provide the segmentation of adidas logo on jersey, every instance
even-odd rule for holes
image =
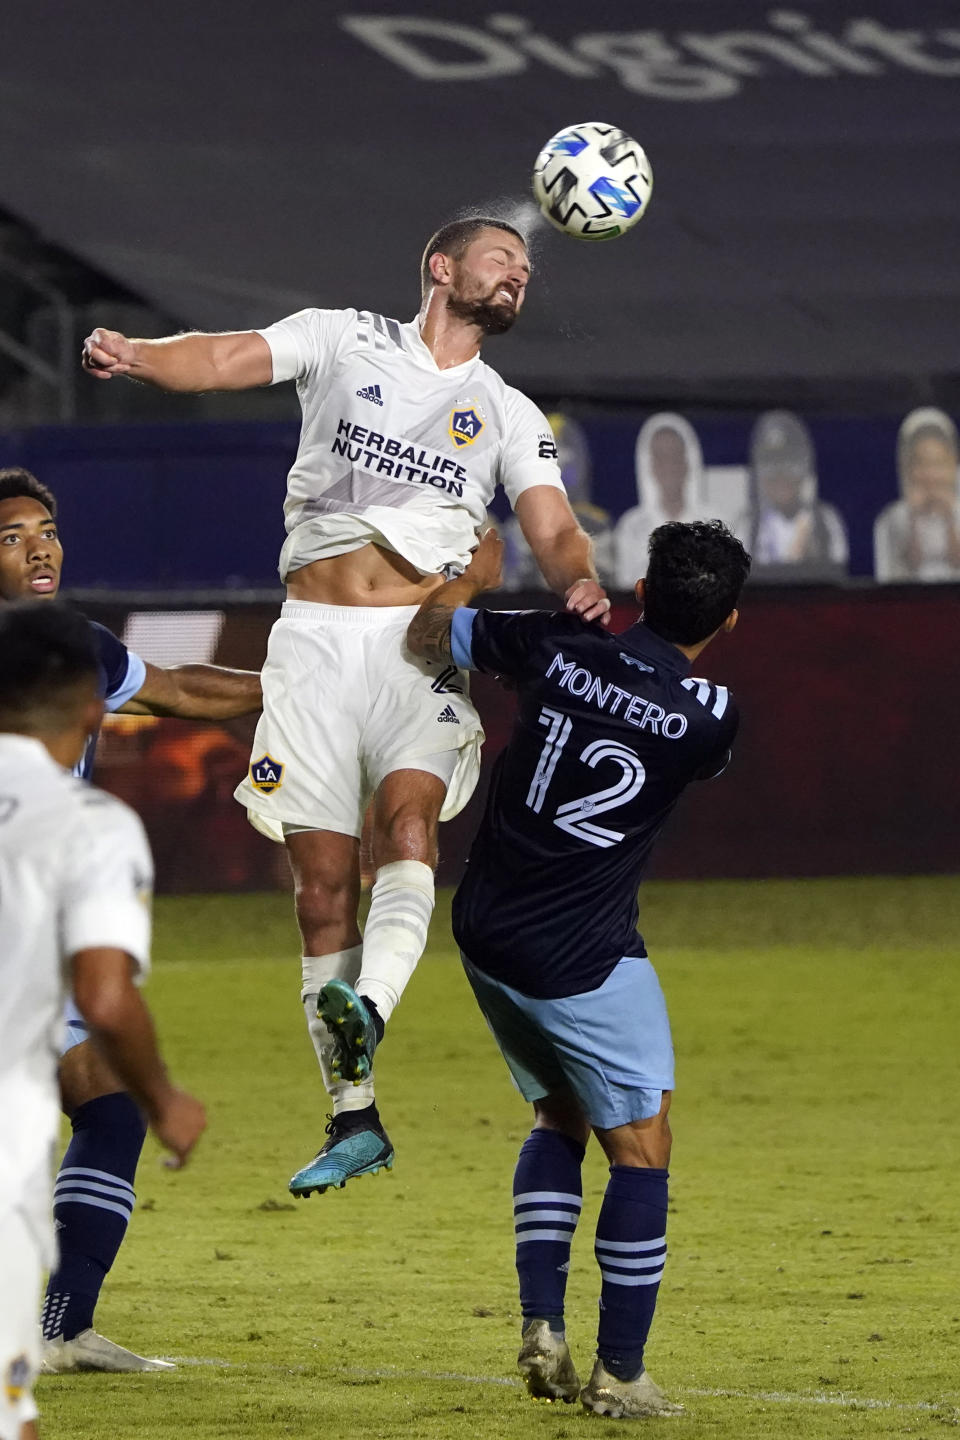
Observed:
[[[374,384],[359,389],[356,393],[358,397],[368,400],[377,405],[382,407],[384,403],[379,384]]]
[[[449,703],[437,717],[438,723],[449,723],[460,724],[459,718]]]

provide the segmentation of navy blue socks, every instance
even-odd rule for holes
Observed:
[[[147,1127],[139,1108],[129,1095],[118,1091],[79,1105],[72,1119],[73,1135],[57,1176],[54,1197],[54,1213],[60,1252],[59,1268],[50,1276],[43,1308],[42,1323],[44,1338],[50,1340],[62,1335],[67,1341],[91,1326],[102,1284],[122,1243],[134,1204],[133,1182]]]
[[[644,1349],[652,1321],[666,1256],[667,1170],[612,1166],[597,1226],[595,1252],[602,1278],[597,1351],[606,1371],[623,1381],[630,1381],[642,1373]]]
[[[569,1268],[571,1242],[582,1207],[581,1167],[585,1151],[577,1141],[557,1131],[534,1128],[521,1149],[515,1173],[513,1189],[517,1268],[524,1325],[534,1318],[546,1319],[557,1333],[563,1332],[564,1299]]]

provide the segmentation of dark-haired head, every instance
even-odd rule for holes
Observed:
[[[491,217],[479,216],[451,222],[439,230],[428,243],[422,258],[421,273],[424,318],[443,309],[458,320],[476,328],[481,336],[502,334],[513,325],[521,308],[530,272],[530,265],[525,238],[511,223]]]
[[[429,262],[434,254],[443,254],[457,261],[461,260],[468,246],[484,231],[489,229],[505,231],[526,249],[527,242],[525,237],[515,226],[504,220],[487,216],[475,216],[451,221],[435,232],[426,245],[421,259],[421,286],[424,296],[433,284]]]
[[[25,734],[50,742],[65,738],[66,749],[53,750],[58,760],[71,765],[81,757],[87,735],[96,727],[102,707],[98,698],[99,662],[90,622],[60,601],[21,601],[0,608],[0,653],[4,657],[0,672],[0,732]]]
[[[0,469],[0,503],[8,499],[23,498],[32,499],[45,506],[52,518],[56,518],[57,506],[53,493],[28,470],[18,467]]]
[[[663,638],[681,647],[702,644],[718,630],[735,610],[750,569],[750,558],[741,543],[719,520],[665,523],[653,531],[649,544],[649,562],[643,590],[644,624]]]

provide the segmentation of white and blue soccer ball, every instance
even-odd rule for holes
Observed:
[[[652,190],[652,169],[642,147],[631,137],[615,126],[594,121],[568,127],[551,138],[538,156],[533,171],[533,190],[538,206],[548,221],[563,232],[583,240],[604,240],[618,237],[634,226],[646,211]]]

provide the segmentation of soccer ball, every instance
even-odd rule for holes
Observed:
[[[533,173],[533,192],[541,212],[557,229],[583,240],[603,240],[617,237],[633,227],[645,212],[652,190],[652,168],[641,146],[622,130],[607,124],[591,122],[568,127],[550,139],[537,158]]]

